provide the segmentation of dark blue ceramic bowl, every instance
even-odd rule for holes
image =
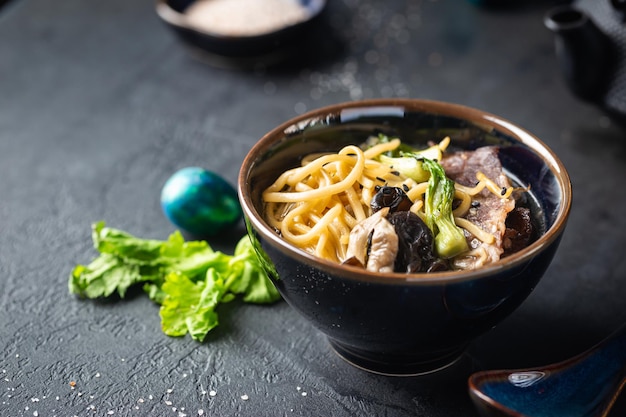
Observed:
[[[455,104],[411,99],[382,99],[339,104],[313,111],[286,122],[268,133],[252,148],[243,163],[238,180],[239,196],[250,235],[276,286],[286,301],[328,337],[331,345],[340,356],[355,365],[374,372],[396,375],[417,375],[441,369],[455,362],[471,341],[503,320],[523,302],[535,287],[550,264],[559,244],[570,211],[572,195],[571,184],[565,168],[552,151],[536,137],[519,127],[492,114]],[[348,144],[361,144],[368,136],[381,131],[415,145],[449,136],[453,147],[471,149],[486,145],[501,145],[500,158],[508,174],[521,184],[530,185],[537,223],[542,230],[541,236],[529,247],[490,266],[476,271],[410,275],[373,273],[319,259],[292,246],[275,233],[263,219],[262,191],[284,171],[298,165],[301,157],[312,152],[336,151]]]

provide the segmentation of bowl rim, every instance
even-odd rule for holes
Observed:
[[[247,41],[253,41],[279,35],[284,31],[303,25],[319,16],[326,7],[328,0],[317,0],[319,6],[313,9],[307,8],[313,11],[304,20],[288,25],[284,26],[272,31],[251,35],[228,35],[208,30],[194,25],[190,25],[187,21],[184,14],[177,11],[170,6],[169,0],[156,0],[155,8],[158,15],[162,20],[177,28],[198,33],[204,36],[213,38],[224,42]],[[202,0],[193,0],[197,2]]]
[[[568,173],[563,163],[547,145],[532,133],[501,117],[486,111],[460,104],[427,99],[399,98],[382,98],[351,101],[333,104],[315,109],[294,117],[282,123],[265,134],[255,143],[244,158],[238,177],[238,193],[245,219],[253,225],[253,229],[274,247],[284,254],[305,264],[314,267],[332,275],[363,282],[405,285],[425,285],[455,283],[491,276],[522,265],[527,262],[560,237],[567,223],[572,203],[572,184]],[[248,175],[256,163],[257,156],[263,154],[275,144],[285,137],[291,128],[332,115],[340,114],[344,111],[359,108],[375,108],[388,107],[408,108],[414,111],[427,111],[435,114],[465,119],[475,125],[496,129],[519,140],[545,161],[556,177],[562,197],[553,225],[531,245],[495,263],[475,270],[412,274],[400,273],[378,273],[343,265],[319,258],[293,246],[282,238],[271,228],[267,225],[262,216],[254,207],[250,193],[245,193]]]

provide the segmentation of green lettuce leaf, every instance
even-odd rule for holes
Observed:
[[[238,266],[239,283],[232,292],[243,294],[243,300],[246,302],[262,304],[275,302],[280,299],[280,295],[268,276],[265,269],[255,251],[251,241],[248,237],[240,240],[235,249],[234,256],[231,262],[231,267]]]
[[[203,341],[207,333],[219,324],[218,318],[215,309],[220,302],[226,290],[222,281],[215,270],[209,270],[207,280],[194,283],[181,273],[171,273],[166,276],[162,289],[166,295],[160,310],[161,323],[163,332],[170,336],[182,336],[189,333],[194,340]]]
[[[103,221],[92,224],[92,237],[95,249],[101,254],[87,265],[76,265],[71,272],[68,285],[70,293],[90,299],[103,298],[116,294],[123,299],[130,287],[142,283],[144,291],[152,301],[160,305],[160,313],[163,332],[171,336],[182,336],[189,333],[194,340],[203,341],[207,333],[218,325],[218,316],[215,310],[220,303],[229,302],[240,294],[245,302],[263,304],[272,303],[279,300],[280,296],[259,260],[247,235],[238,242],[233,256],[213,250],[206,241],[185,241],[181,233],[176,231],[165,241],[138,238],[120,230],[107,227]]]
[[[83,295],[89,298],[107,297],[116,292],[122,299],[129,287],[137,283],[150,278],[141,275],[140,270],[140,266],[136,264],[126,264],[120,258],[110,254],[104,253],[87,266],[81,265],[77,265],[72,272],[69,284],[70,292]]]
[[[152,264],[160,259],[163,242],[157,240],[139,239],[127,233],[120,230],[106,227],[104,222],[100,221],[92,225],[92,238],[94,243],[94,247],[101,253],[106,253],[120,257],[128,260],[132,260],[140,264]]]

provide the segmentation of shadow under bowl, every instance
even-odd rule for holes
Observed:
[[[207,0],[156,0],[156,12],[161,19],[178,37],[188,48],[194,56],[214,66],[230,68],[253,68],[259,66],[272,66],[282,63],[298,53],[304,40],[317,23],[326,5],[326,0],[292,0],[300,5],[306,13],[306,19],[281,26],[274,30],[245,35],[227,34],[220,31],[212,30],[210,26],[194,24],[188,17],[186,13],[194,2]],[[256,18],[261,20],[261,15]]]
[[[565,168],[553,152],[537,138],[520,127],[489,113],[459,105],[434,101],[405,99],[380,99],[339,104],[312,111],[288,121],[269,132],[252,148],[243,163],[238,179],[239,195],[249,233],[261,260],[283,298],[327,337],[335,351],[350,363],[369,371],[389,375],[419,375],[442,369],[454,363],[462,354],[470,342],[499,323],[519,306],[533,290],[550,264],[559,244],[570,211],[572,194],[571,184]],[[323,260],[296,248],[281,238],[265,221],[262,193],[282,172],[299,165],[301,158],[308,153],[338,150],[349,144],[361,144],[370,136],[380,133],[399,137],[406,143],[418,146],[450,136],[450,149],[474,149],[492,144],[500,147],[499,156],[506,172],[515,183],[531,186],[529,194],[535,222],[542,234],[530,246],[487,267],[472,271],[454,271],[426,274],[375,273]]]

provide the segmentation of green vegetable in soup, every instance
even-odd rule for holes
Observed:
[[[430,173],[427,169],[423,167],[422,158],[428,158],[432,160],[442,160],[443,153],[439,144],[433,145],[425,149],[417,150],[405,144],[401,144],[399,148],[394,151],[379,155],[378,158],[380,162],[393,167],[393,169],[401,174],[418,182],[423,182],[428,180]],[[390,142],[390,137],[380,134],[377,138],[374,139],[370,144]]]
[[[438,255],[444,258],[451,258],[469,249],[462,229],[456,226],[452,210],[452,205],[455,192],[454,181],[446,177],[443,167],[437,162],[427,158],[422,158],[422,166],[430,172],[430,176],[425,196],[425,203],[426,223],[434,234],[435,240],[435,247]]]
[[[447,147],[448,137],[440,144],[436,144],[421,150],[412,149],[409,145],[402,145],[394,151],[387,154],[383,154],[379,156],[380,161],[390,166],[401,174],[418,182],[428,181],[428,186],[425,197],[425,205],[426,223],[433,233],[437,255],[443,258],[451,258],[468,250],[469,248],[462,229],[455,224],[452,208],[455,191],[454,181],[448,178],[443,168],[439,162],[443,157],[442,148]],[[368,145],[389,142],[390,138],[382,134],[372,140]]]
[[[424,169],[421,160],[412,156],[405,156],[391,157],[381,154],[378,158],[380,162],[393,167],[393,169],[397,171],[404,176],[412,179],[419,183],[428,180],[430,174],[428,170]]]

